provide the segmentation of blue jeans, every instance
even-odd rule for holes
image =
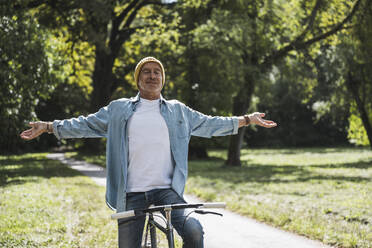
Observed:
[[[192,210],[179,209],[181,210],[172,210],[171,219],[173,227],[174,227],[183,240],[183,248],[203,248],[203,228],[198,220],[187,215]],[[153,203],[155,206],[160,205],[174,204],[186,202],[172,189],[155,189],[147,192],[133,193],[127,193],[127,210],[148,208]],[[133,217],[133,218],[122,220],[118,220],[118,226],[119,248],[140,248],[141,244],[145,221],[145,217]]]

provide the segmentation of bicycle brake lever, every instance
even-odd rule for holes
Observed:
[[[223,214],[215,212],[202,210],[195,210],[194,209],[195,213],[200,214],[212,214],[216,215],[223,216]]]

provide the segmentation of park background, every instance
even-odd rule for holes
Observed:
[[[133,76],[135,64],[144,56],[153,56],[164,62],[166,82],[162,95],[168,99],[177,99],[196,110],[209,115],[236,116],[255,111],[266,112],[267,118],[278,122],[278,127],[269,130],[253,126],[240,129],[238,135],[209,139],[192,138],[190,145],[190,176],[187,191],[207,200],[227,200],[225,196],[237,196],[229,209],[339,247],[371,247],[372,239],[371,189],[372,137],[372,5],[369,0],[310,0],[235,0],[146,1],[82,0],[61,1],[19,0],[5,0],[0,3],[0,119],[1,181],[1,201],[2,217],[0,244],[12,244],[17,247],[18,242],[29,242],[30,247],[50,246],[59,239],[35,241],[27,228],[11,227],[17,213],[10,213],[11,199],[19,197],[16,206],[26,204],[18,191],[28,192],[30,199],[39,199],[32,187],[40,188],[53,182],[59,187],[73,174],[71,184],[76,186],[74,193],[83,191],[75,180],[80,177],[46,158],[43,152],[60,151],[76,151],[69,156],[93,161],[104,166],[105,139],[58,140],[52,135],[44,135],[32,141],[23,141],[18,137],[30,121],[63,119],[93,113],[115,99],[135,96],[137,91]],[[65,220],[61,220],[58,235],[72,247],[78,232],[66,238]],[[79,205],[71,192],[66,198]],[[32,202],[28,214],[39,203]],[[50,221],[33,221],[43,226]],[[78,215],[79,211],[70,210],[72,215]],[[310,221],[317,218],[321,220],[315,224]],[[276,206],[270,213],[268,206]]]

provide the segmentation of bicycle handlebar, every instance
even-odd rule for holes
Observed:
[[[115,220],[116,219],[127,218],[131,217],[145,214],[163,210],[169,210],[178,209],[193,208],[197,209],[202,208],[224,208],[226,207],[226,203],[222,202],[206,202],[208,203],[187,204],[179,204],[165,205],[150,207],[146,209],[134,210],[127,211],[116,213],[111,215],[111,219]]]
[[[204,203],[202,208],[224,208],[226,207],[226,203],[224,202],[211,202],[209,203]]]
[[[131,211],[127,211],[116,213],[111,215],[111,219],[115,220],[116,219],[127,218],[135,216],[135,211],[133,210],[129,210]]]

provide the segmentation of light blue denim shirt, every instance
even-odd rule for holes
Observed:
[[[106,192],[106,201],[109,207],[118,211],[125,211],[126,205],[127,170],[128,164],[128,145],[127,124],[129,119],[135,111],[140,99],[139,94],[136,97],[128,99],[124,98],[112,101],[108,106],[102,108],[96,113],[85,116],[63,120],[56,120],[53,122],[54,134],[58,139],[77,138],[94,138],[107,137],[106,154],[107,171]],[[213,136],[221,136],[235,134],[238,132],[238,117],[212,117],[193,110],[177,100],[166,100],[161,97],[160,104],[160,111],[168,127],[172,158],[175,166],[172,181],[172,187],[182,198],[188,173],[188,146],[191,135],[209,138]]]

